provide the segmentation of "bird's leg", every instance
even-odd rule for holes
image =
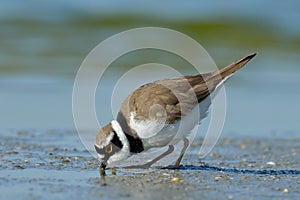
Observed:
[[[176,161],[175,165],[171,168],[175,169],[179,169],[180,164],[184,154],[189,144],[189,140],[186,138],[183,139],[184,145],[178,158]]]
[[[144,168],[142,169],[150,168],[151,165],[163,158],[168,155],[174,151],[174,147],[173,145],[169,145],[168,150],[160,155],[149,162],[145,164],[142,165],[128,166],[123,167],[127,169],[136,168]]]

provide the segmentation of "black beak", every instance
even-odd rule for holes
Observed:
[[[101,163],[100,168],[101,169],[105,170],[105,169],[107,165],[106,160],[107,162],[108,157],[106,156],[105,155],[104,159],[101,160],[104,162]],[[104,153],[102,149],[99,148],[95,145],[94,144],[95,149],[98,154],[103,155],[103,153]]]

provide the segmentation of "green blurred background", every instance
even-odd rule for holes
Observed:
[[[1,0],[0,6],[0,130],[15,129],[75,129],[72,114],[72,92],[73,82],[81,63],[89,52],[102,41],[112,35],[133,28],[151,26],[157,26],[173,29],[188,35],[203,45],[219,67],[227,64],[254,51],[259,53],[253,61],[226,84],[227,100],[227,118],[224,128],[224,134],[231,135],[282,136],[288,134],[299,136],[300,128],[299,118],[300,108],[300,2],[296,0],[280,1],[240,1],[236,0],[224,1],[199,1],[193,0],[185,1],[173,0],[157,1],[119,0],[115,1],[71,0],[60,1],[56,0],[48,1],[29,0],[25,1],[17,0]],[[160,52],[137,52],[119,61],[108,76],[107,87],[115,83],[110,80],[116,80],[120,74],[114,72],[124,68],[128,69],[137,63],[150,62],[165,63],[166,58],[169,65],[178,65],[177,59],[170,59]],[[108,94],[105,90],[96,97],[106,99],[103,105],[96,105],[99,109],[98,115],[104,123],[112,119]],[[189,68],[182,66],[186,74],[195,73]]]

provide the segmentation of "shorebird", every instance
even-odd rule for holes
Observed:
[[[152,148],[168,146],[168,150],[163,153],[149,162],[135,167],[147,168],[156,162],[174,151],[174,144],[183,141],[184,145],[173,167],[174,168],[179,168],[183,156],[189,144],[187,137],[195,125],[199,124],[199,120],[194,120],[193,115],[196,109],[200,114],[200,121],[206,117],[213,94],[218,92],[218,88],[230,77],[238,70],[254,57],[257,53],[253,53],[219,70],[207,73],[189,76],[184,76],[155,81],[141,86],[135,90],[124,100],[118,113],[117,118],[99,130],[95,139],[94,145],[103,169],[107,166],[119,161],[127,159],[132,155],[146,151]],[[187,124],[181,130],[178,134],[178,125],[183,122]]]

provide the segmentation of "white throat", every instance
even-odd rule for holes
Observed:
[[[130,155],[129,143],[127,138],[124,133],[119,123],[115,120],[114,119],[111,123],[113,129],[116,133],[120,141],[122,142],[123,146],[121,150],[120,151],[109,158],[108,163],[109,164],[119,161],[123,160],[129,157]]]

